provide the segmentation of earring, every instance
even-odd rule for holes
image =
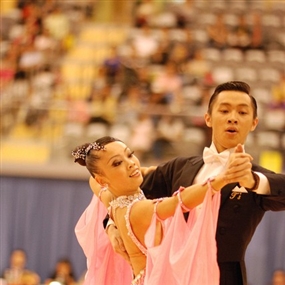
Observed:
[[[107,190],[108,190],[108,184],[103,184],[105,185],[102,185],[98,195],[99,200],[101,201],[101,197],[102,193],[103,192]]]
[[[108,190],[108,184],[105,184],[101,186],[101,191],[105,191]]]

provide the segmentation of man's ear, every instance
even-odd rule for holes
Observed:
[[[209,113],[205,113],[204,118],[205,122],[208,127],[212,127],[211,118],[210,114]]]
[[[256,118],[253,120],[252,128],[251,126],[251,131],[254,131],[258,124],[259,120],[260,119]]]

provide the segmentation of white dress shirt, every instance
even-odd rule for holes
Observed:
[[[201,183],[203,183],[210,177],[216,176],[224,170],[225,170],[227,161],[229,159],[224,159],[225,156],[229,157],[231,153],[233,153],[235,149],[235,148],[228,149],[222,152],[223,153],[218,153],[216,148],[213,142],[212,143],[209,149],[217,155],[215,159],[214,159],[210,162],[205,163],[199,171],[194,180],[194,184]],[[260,194],[270,194],[270,186],[268,181],[265,175],[259,172],[254,172],[259,176],[260,180],[259,185],[257,189],[252,191]],[[243,187],[236,187],[232,190],[235,192],[242,192],[247,193],[247,190]],[[220,159],[219,156],[220,156],[224,157]],[[244,150],[244,144],[243,147],[243,152]]]

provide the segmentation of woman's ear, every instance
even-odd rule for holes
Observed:
[[[97,175],[95,177],[96,182],[101,186],[102,186],[102,187],[106,185],[106,183],[103,178]]]

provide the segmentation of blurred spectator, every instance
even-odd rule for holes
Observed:
[[[53,281],[57,281],[58,282],[62,285],[73,285],[76,283],[76,279],[74,274],[73,267],[71,261],[67,258],[61,258],[63,259],[59,259],[56,263],[55,268],[53,272],[47,280],[45,280],[45,284],[49,284]]]
[[[262,24],[262,17],[260,13],[256,12],[255,12],[253,13],[252,14],[251,36],[251,39],[250,48],[255,49],[265,49],[266,40],[263,27]]]
[[[281,74],[279,82],[272,87],[272,101],[271,106],[274,108],[281,108],[285,110],[285,72],[284,70]]]
[[[189,50],[189,49],[185,43],[178,41],[173,45],[172,49],[169,54],[169,61],[171,61],[175,63],[176,64],[178,73],[182,75],[184,73],[186,65],[190,57]]]
[[[151,95],[151,80],[152,80],[149,66],[143,66],[141,67],[136,69],[132,84],[130,84],[124,88],[123,93],[121,94],[119,99],[121,108],[122,106],[126,107],[126,109],[130,108],[134,110],[139,110],[143,105],[147,105],[149,103]]]
[[[161,65],[166,64],[167,60],[168,62],[170,50],[172,49],[173,44],[173,40],[171,39],[170,32],[171,31],[169,28],[165,27],[160,29],[161,34],[159,39],[157,48],[154,53],[150,56],[150,63],[156,65]]]
[[[106,83],[110,85],[112,85],[118,82],[121,71],[121,61],[118,52],[117,47],[113,46],[112,45],[110,55],[106,58],[105,59],[103,63],[103,67],[104,71],[103,72],[106,78]]]
[[[20,285],[39,285],[41,284],[39,275],[36,273],[32,271],[26,271],[22,274],[20,282]]]
[[[195,42],[193,35],[193,31],[189,28],[184,31],[185,33],[185,39],[184,43],[186,47],[188,50],[188,59],[192,59],[194,56],[194,54],[198,47],[196,41]]]
[[[121,83],[122,89],[122,93],[121,97],[123,98],[129,88],[130,87],[137,84],[138,82],[138,70],[143,67],[147,65],[146,64],[145,60],[138,56],[138,54],[134,47],[130,46],[130,49],[127,55],[126,55],[121,58],[122,70],[122,78]]]
[[[250,47],[251,41],[251,31],[247,21],[246,15],[242,14],[238,16],[238,22],[236,26],[230,31],[228,38],[229,45],[234,48],[236,48],[240,49],[244,51],[248,49]]]
[[[58,43],[51,35],[48,29],[44,28],[45,29],[41,30],[35,38],[34,45],[37,50],[43,52],[44,56],[44,60],[47,64],[47,62],[51,62],[54,58],[56,56],[58,47]]]
[[[53,38],[55,39],[62,45],[64,40],[70,33],[70,22],[66,14],[62,11],[60,7],[56,5],[52,11],[45,17],[44,22],[44,28],[48,29],[48,30]]]
[[[34,45],[30,44],[31,45],[26,45],[23,51],[20,56],[19,61],[19,70],[25,73],[26,77],[30,77],[34,75],[44,64],[44,56],[42,52],[36,49]]]
[[[172,149],[173,147],[172,143],[181,141],[183,138],[184,130],[185,128],[184,123],[181,118],[178,118],[174,116],[168,115],[163,115],[158,122],[156,129],[156,135],[155,139],[153,143],[153,153],[155,160],[156,158],[157,163],[161,163],[167,152],[167,151]]]
[[[130,148],[134,151],[136,156],[141,160],[144,161],[146,158],[147,153],[150,151],[153,143],[154,135],[154,128],[152,120],[150,116],[150,115],[143,113],[139,113],[137,119],[137,120],[132,121],[130,126],[131,128],[131,134],[129,140],[129,144]]]
[[[137,27],[141,27],[145,25],[145,24],[149,25],[151,22],[152,18],[156,15],[157,11],[155,4],[153,0],[143,0],[136,4],[134,13],[135,15],[135,19],[134,19],[136,28]]]
[[[27,259],[26,252],[22,249],[16,249],[11,252],[9,262],[9,267],[3,271],[3,278],[7,283],[7,285],[21,285],[21,279],[24,273],[27,271],[26,267]]]
[[[218,13],[220,14],[216,14],[215,22],[212,24],[208,25],[206,30],[208,35],[209,40],[208,45],[215,48],[222,49],[228,47],[228,39],[229,31],[225,23],[224,18],[224,14],[222,13]]]
[[[184,0],[186,1],[175,3],[171,3],[168,8],[168,9],[172,11],[174,14],[176,18],[176,24],[178,28],[186,28],[190,26],[194,21],[195,13],[194,4],[193,6],[194,2],[193,0]]]
[[[150,72],[150,67],[148,66],[144,66],[141,68],[137,69],[137,77],[138,81],[136,85],[138,88],[139,94],[139,98],[142,105],[146,105],[149,103],[151,95],[151,85],[152,75]]]
[[[271,281],[270,285],[285,285],[285,270],[281,269],[278,269],[273,272]]]
[[[35,36],[42,27],[42,21],[43,15],[40,8],[39,7],[34,1],[27,1],[24,5],[22,9],[22,21],[26,27],[30,32],[33,37]]]
[[[182,88],[183,84],[182,80],[177,71],[176,63],[170,61],[169,60],[160,73],[153,79],[152,86],[152,90],[157,96],[152,98],[152,103],[166,105],[170,105],[175,107],[180,108],[182,104]]]
[[[68,99],[68,113],[67,117],[68,123],[73,124],[73,123],[77,124],[77,123],[81,125],[85,125],[89,122],[90,118],[89,110],[88,105],[86,101],[82,99]]]
[[[113,91],[112,87],[109,85],[107,85],[98,90],[93,90],[91,95],[88,101],[89,112],[90,118],[88,124],[95,123],[102,123],[108,126],[110,126],[114,123],[116,119],[117,109],[117,105],[118,101],[112,91]]]
[[[132,40],[132,44],[137,53],[138,56],[142,58],[147,58],[153,55],[156,51],[158,47],[158,40],[156,36],[154,34],[152,29],[146,24],[142,26],[141,32],[136,34]]]
[[[121,123],[129,125],[132,122],[136,121],[139,113],[145,106],[142,98],[141,97],[141,91],[138,85],[131,85],[126,92],[125,96],[120,100],[119,106],[120,114],[119,112],[118,122]]]
[[[202,83],[205,79],[207,75],[211,72],[211,64],[205,58],[204,53],[204,49],[199,48],[198,47],[194,53],[194,57],[188,61],[185,71],[189,78],[190,82],[195,82]]]
[[[2,91],[9,83],[13,81],[16,70],[16,66],[14,62],[13,62],[7,58],[4,57],[0,59],[0,91]]]

